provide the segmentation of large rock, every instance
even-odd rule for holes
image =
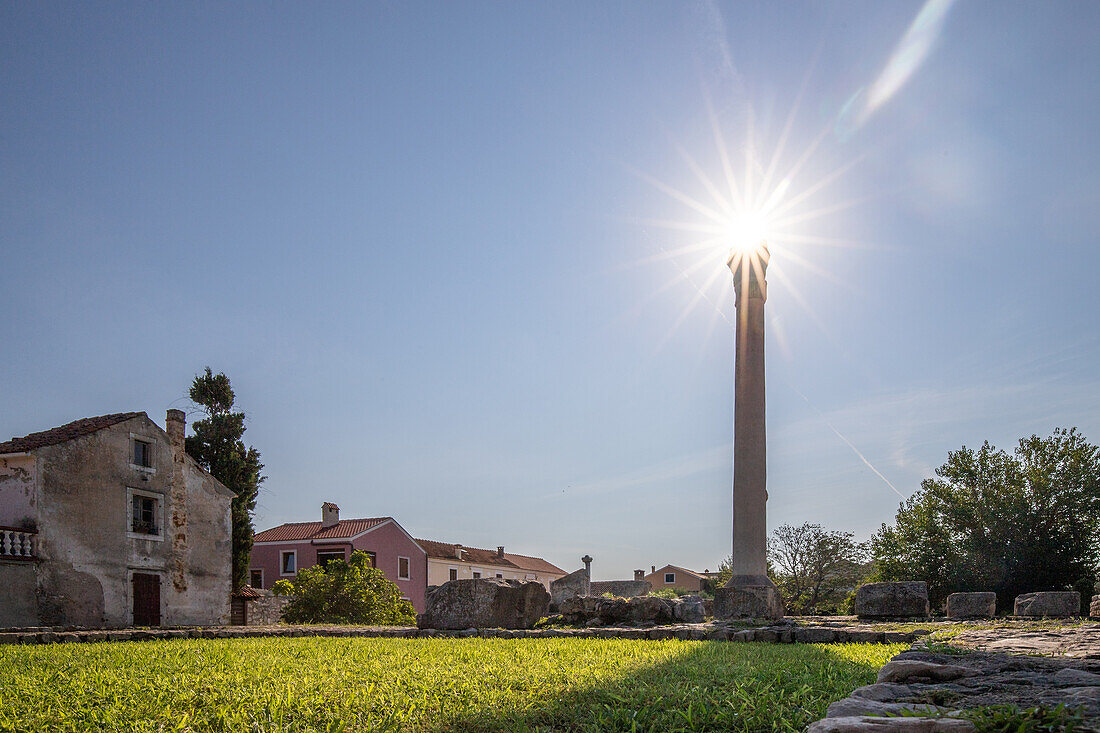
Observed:
[[[631,621],[631,609],[628,599],[622,598],[599,598],[596,603],[596,615],[602,625],[607,625]]]
[[[491,579],[451,580],[429,593],[426,600],[427,610],[416,619],[421,629],[453,629],[488,628],[527,629],[547,613],[550,596],[541,583],[530,581]]]
[[[930,612],[927,589],[927,584],[923,581],[907,581],[903,582],[887,582],[864,584],[857,589],[854,607],[856,615],[862,617],[926,617]]]
[[[990,618],[996,615],[996,594],[992,592],[966,592],[964,593],[951,593],[947,599],[947,617],[952,618]]]
[[[676,603],[671,600],[654,596],[639,596],[629,600],[633,620],[637,623],[668,624],[673,623],[676,619]]]
[[[704,601],[700,596],[690,595],[681,597],[675,607],[675,617],[677,621],[684,623],[703,623],[706,617]]]
[[[1057,617],[1078,616],[1081,611],[1081,594],[1075,591],[1049,591],[1023,594],[1016,597],[1014,605],[1014,615],[1020,616]]]
[[[1100,595],[1093,595],[1091,599],[1089,617],[1095,619],[1100,619]]]

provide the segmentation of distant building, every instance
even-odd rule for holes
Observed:
[[[700,592],[703,588],[703,584],[706,578],[704,574],[695,572],[678,566],[667,565],[659,569],[651,565],[651,573],[643,578],[648,582],[653,590],[658,590],[666,588],[689,592]]]
[[[165,431],[141,411],[84,418],[53,429],[0,443],[0,620],[0,627],[72,625],[98,627],[225,624],[229,621],[231,581],[230,503],[234,494],[197,464],[184,450],[185,416],[181,410],[168,410]]]
[[[292,579],[298,570],[337,559],[348,560],[354,550],[362,550],[370,556],[373,565],[398,586],[404,597],[411,602],[418,612],[423,612],[428,573],[425,550],[391,517],[340,520],[338,505],[326,501],[322,506],[322,520],[312,522],[286,523],[255,535],[250,566],[250,586],[270,590],[279,579]]]
[[[494,551],[455,544],[420,539],[419,544],[426,550],[428,558],[428,586],[436,586],[452,580],[475,578],[494,578],[538,581],[549,589],[550,582],[564,576],[565,571],[542,558],[505,552],[503,545]]]

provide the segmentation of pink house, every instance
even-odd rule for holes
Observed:
[[[292,578],[298,570],[337,559],[348,560],[353,550],[362,550],[370,555],[375,566],[394,582],[419,613],[424,611],[427,582],[427,556],[424,549],[391,517],[340,520],[338,506],[326,501],[322,506],[322,520],[318,522],[286,523],[255,535],[250,566],[250,583],[253,587],[271,589],[278,580]]]

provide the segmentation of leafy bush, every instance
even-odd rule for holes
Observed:
[[[931,602],[938,607],[952,591],[995,590],[1001,611],[1010,611],[1014,597],[1024,592],[1073,588],[1088,597],[1093,590],[1100,551],[1100,451],[1074,429],[1056,430],[1049,438],[1023,438],[1012,454],[986,443],[978,450],[964,448],[949,453],[947,463],[898,509],[894,526],[884,526],[869,542],[881,580],[927,580]]]
[[[379,570],[371,566],[370,557],[363,551],[354,551],[349,561],[338,560],[298,571],[293,581],[281,580],[276,583],[273,590],[278,595],[287,595],[293,597],[283,611],[283,620],[292,623],[318,623],[392,625],[405,625],[415,623],[415,610],[409,601],[402,599],[399,588]]]
[[[663,588],[656,590],[651,590],[647,595],[672,600],[679,598],[679,594],[674,589],[668,588]]]

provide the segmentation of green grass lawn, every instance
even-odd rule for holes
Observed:
[[[801,731],[810,721],[823,717],[827,704],[874,680],[877,670],[905,645],[834,644],[826,645],[577,639],[365,639],[316,637],[161,641],[0,647],[0,730],[267,731],[450,730],[692,730]]]

